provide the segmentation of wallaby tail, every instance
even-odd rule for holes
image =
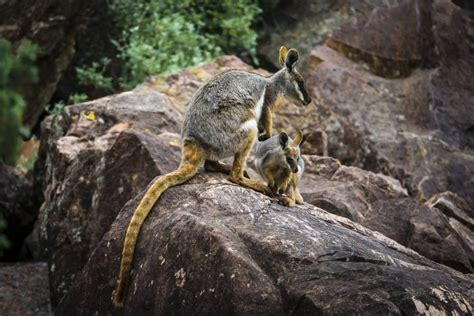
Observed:
[[[113,299],[113,303],[115,307],[119,308],[123,307],[124,294],[129,277],[136,243],[141,227],[150,211],[163,192],[169,188],[185,182],[196,174],[204,159],[202,150],[199,146],[188,144],[184,144],[182,150],[182,157],[180,166],[177,170],[158,178],[148,189],[139,204],[132,217],[127,229],[124,242],[118,279]]]

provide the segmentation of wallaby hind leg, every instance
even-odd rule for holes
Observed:
[[[218,161],[206,160],[204,166],[205,170],[209,172],[216,172],[223,173],[229,175],[232,168],[232,166],[222,163]],[[249,178],[250,178],[246,170],[244,170],[244,177]]]
[[[268,187],[261,183],[257,181],[245,178],[244,175],[244,166],[250,151],[253,145],[256,135],[257,130],[249,130],[246,137],[243,141],[243,145],[241,151],[235,154],[232,168],[230,172],[229,181],[252,189],[267,195],[271,196],[271,191]]]

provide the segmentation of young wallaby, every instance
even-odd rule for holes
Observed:
[[[262,142],[257,143],[256,150],[256,158],[255,163],[257,171],[267,183],[268,186],[274,194],[280,194],[279,200],[283,204],[290,207],[296,204],[303,204],[303,199],[299,191],[298,186],[299,181],[304,171],[304,162],[301,157],[300,146],[304,139],[302,132],[300,130],[293,140],[287,134],[283,132],[268,139]]]
[[[223,172],[229,174],[230,181],[266,194],[271,194],[270,190],[260,182],[244,177],[244,168],[247,157],[258,135],[258,126],[261,119],[266,134],[271,135],[271,108],[281,96],[286,96],[300,104],[308,105],[311,100],[305,88],[303,77],[294,69],[298,59],[298,50],[281,47],[279,58],[283,68],[268,78],[255,73],[237,70],[230,70],[217,75],[200,88],[192,98],[187,109],[182,130],[181,162],[177,170],[154,179],[141,200],[130,221],[125,237],[118,279],[113,299],[114,306],[123,308],[124,293],[129,277],[135,247],[141,226],[155,203],[163,192],[169,188],[185,182],[196,174],[200,166],[204,165],[207,171]],[[223,165],[219,160],[234,156],[233,166]]]

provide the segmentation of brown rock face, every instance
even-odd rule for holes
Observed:
[[[9,266],[4,266],[0,267],[0,314],[7,316],[21,315],[28,316],[47,316],[52,315],[50,301],[48,274],[48,267],[46,263],[23,263]]]
[[[362,313],[367,310],[411,314],[435,310],[471,314],[473,304],[472,281],[468,276],[433,262],[377,232],[365,228],[353,221],[363,222],[434,259],[471,272],[470,254],[463,244],[465,236],[452,231],[457,224],[450,219],[449,225],[442,213],[433,207],[418,204],[395,179],[356,168],[343,166],[334,157],[306,156],[307,172],[303,178],[302,191],[308,201],[322,207],[308,205],[289,209],[279,205],[272,199],[228,182],[223,175],[202,172],[187,184],[167,190],[153,209],[140,234],[124,313],[153,314],[261,314]],[[69,107],[60,116],[48,118],[44,123],[40,153],[38,185],[42,185],[45,199],[35,231],[42,250],[36,254],[49,262],[53,306],[57,314],[98,314],[117,313],[111,303],[125,230],[145,187],[152,178],[176,168],[179,159],[178,132],[188,98],[212,75],[232,67],[250,69],[234,57],[221,57],[214,63],[155,78],[132,91]],[[311,107],[299,108],[291,106],[283,108],[277,124],[295,123],[299,111],[318,117]],[[290,128],[317,128],[306,120]],[[313,141],[307,141],[308,151],[318,148]],[[321,208],[349,217],[355,221],[325,212]]]
[[[393,2],[389,5],[380,3],[379,6],[373,7],[364,14],[358,14],[356,19],[345,24],[330,36],[327,45],[352,59],[365,61],[375,74],[385,77],[394,78],[408,76],[414,67],[428,64],[433,62],[434,55],[433,48],[434,42],[431,30],[431,2],[422,0],[403,0]]]
[[[434,4],[434,10],[433,15],[436,45],[439,55],[439,67],[431,75],[430,88],[432,109],[431,113],[437,127],[441,132],[441,137],[447,142],[456,144],[461,148],[474,150],[474,118],[472,114],[474,110],[474,83],[472,79],[474,68],[474,12],[461,9],[448,1],[436,0]],[[471,186],[474,177],[472,175],[470,184]],[[472,1],[470,5],[471,11],[473,7]]]
[[[77,33],[84,25],[87,19],[87,15],[93,1],[59,0],[34,1],[29,0],[23,1],[6,0],[0,2],[0,36],[12,42],[14,48],[18,47],[24,40],[29,40],[39,46],[39,53],[36,64],[38,68],[39,75],[38,82],[24,91],[27,106],[24,111],[23,121],[26,126],[31,127],[35,125],[55,90],[62,73],[70,63],[75,51],[75,40]]]
[[[302,180],[301,187],[301,192],[306,202],[310,203],[334,214],[346,217],[379,232],[435,261],[452,267],[460,271],[469,273],[473,271],[474,257],[474,250],[472,246],[473,235],[469,232],[472,224],[470,219],[465,212],[466,206],[464,201],[458,197],[454,200],[450,199],[453,195],[448,193],[441,194],[426,205],[418,204],[413,198],[409,198],[406,190],[402,188],[397,180],[383,175],[370,172],[354,167],[341,166],[334,170],[326,159],[313,156],[304,156],[312,167]],[[312,173],[312,170],[331,170],[331,172]]]
[[[474,123],[472,112],[474,108],[474,91],[471,78],[474,72],[473,43],[469,34],[473,32],[472,12],[461,9],[449,1],[438,0],[431,3],[427,1],[402,1],[391,8],[370,10],[371,14],[346,24],[332,36],[328,43],[334,50],[326,46],[317,46],[302,63],[301,68],[306,76],[317,110],[312,114],[303,113],[299,122],[287,115],[285,124],[306,126],[308,133],[322,128],[328,135],[328,154],[339,159],[344,163],[387,174],[399,179],[412,195],[416,195],[420,201],[425,201],[438,192],[452,191],[468,202],[469,208],[474,209],[474,196],[471,189],[474,185],[474,159],[471,130]],[[391,79],[382,77],[373,67],[372,61],[353,57],[354,48],[375,60],[382,66],[388,65],[385,60],[391,60],[394,64],[415,62],[403,79]],[[396,19],[392,17],[402,13],[404,7],[418,5],[419,13],[413,15],[412,9],[406,11],[406,19]],[[424,25],[429,22],[432,27],[414,28],[411,35],[409,24]],[[352,49],[338,49],[330,41],[337,41]],[[426,65],[437,64],[436,69],[419,68],[421,64]],[[381,24],[389,24],[385,29]],[[396,49],[400,46],[407,50]],[[429,44],[432,38],[434,44]]]
[[[168,190],[156,205],[143,228],[135,254],[134,269],[123,313],[134,313],[212,315],[232,314],[239,315],[270,314],[359,313],[365,311],[374,311],[413,314],[420,311],[420,301],[426,309],[433,308],[442,311],[471,312],[472,294],[468,288],[473,283],[454,274],[447,269],[437,265],[383,236],[344,218],[332,215],[310,205],[290,209],[283,207],[266,197],[223,180],[223,176],[204,174],[194,178],[190,183]],[[133,211],[140,199],[141,195],[126,204],[92,255],[67,296],[61,301],[56,312],[60,314],[102,314],[112,310],[110,298],[116,277],[110,273],[118,269],[123,237]],[[439,291],[448,299],[444,302],[432,294]]]
[[[38,172],[37,183],[43,187],[45,201],[40,211],[39,219],[32,239],[38,241],[41,246],[36,250],[35,257],[48,260],[50,267],[54,267],[51,274],[52,302],[54,306],[83,266],[94,246],[102,237],[124,203],[141,191],[155,176],[172,171],[179,163],[179,135],[171,132],[177,132],[183,116],[172,106],[166,96],[143,86],[133,91],[75,106],[71,106],[59,116],[48,118],[43,125],[43,139],[36,168],[44,173]]]

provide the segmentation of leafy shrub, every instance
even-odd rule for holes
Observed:
[[[15,55],[10,43],[4,39],[0,39],[0,138],[0,159],[11,165],[15,163],[18,145],[19,145],[21,132],[27,134],[21,129],[23,128],[21,122],[23,109],[25,102],[21,94],[22,89],[25,89],[26,85],[36,81],[37,77],[37,70],[34,65],[37,49],[34,45],[27,43],[19,47]]]
[[[102,57],[99,62],[93,62],[91,66],[84,66],[76,68],[76,74],[79,81],[82,85],[89,85],[93,86],[97,88],[112,91],[112,78],[109,78],[104,75],[107,67],[110,63],[111,59],[106,57]]]
[[[252,59],[256,62],[256,46],[257,34],[252,27],[261,11],[257,0],[184,0],[180,1],[168,0],[112,0],[109,5],[116,22],[118,28],[122,30],[120,38],[113,39],[123,64],[123,72],[119,81],[121,88],[128,89],[133,87],[149,75],[172,71],[207,61],[223,53],[233,54]],[[111,87],[114,80],[106,75],[108,64],[102,60],[87,67],[76,67],[77,76],[82,84],[92,84],[100,88]]]

